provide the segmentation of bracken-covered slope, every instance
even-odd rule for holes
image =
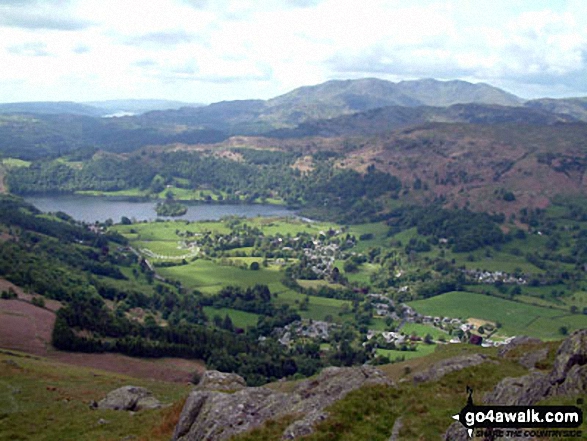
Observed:
[[[361,170],[372,164],[377,168],[399,177],[405,185],[415,184],[408,197],[420,202],[425,202],[440,198],[450,205],[469,206],[474,210],[492,212],[513,213],[524,207],[546,207],[556,194],[583,195],[587,194],[587,180],[585,174],[587,167],[585,140],[587,136],[587,124],[580,123],[548,126],[538,126],[510,124],[493,125],[433,123],[373,138],[358,143],[358,148],[339,161],[339,165]],[[510,191],[514,197],[503,197]]]

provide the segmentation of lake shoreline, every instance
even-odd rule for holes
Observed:
[[[178,220],[200,221],[205,220],[216,220],[229,216],[258,217],[298,217],[297,212],[282,205],[251,203],[231,203],[211,201],[207,202],[194,200],[181,202],[187,206],[188,210],[185,215],[176,217],[158,216],[155,211],[156,202],[162,199],[153,199],[143,200],[131,199],[127,196],[96,196],[69,194],[62,194],[52,195],[45,194],[22,197],[28,202],[35,206],[40,210],[47,213],[62,211],[78,221],[93,223],[111,220],[116,223],[120,221],[123,216],[135,221]]]

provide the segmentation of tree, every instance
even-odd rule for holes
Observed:
[[[233,323],[231,319],[228,314],[226,314],[222,323],[222,328],[229,331],[233,331],[234,329]]]

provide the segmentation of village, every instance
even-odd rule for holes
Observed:
[[[367,294],[367,301],[371,303],[375,317],[387,319],[390,324],[389,330],[382,330],[368,329],[363,338],[363,347],[370,347],[373,351],[377,349],[408,350],[415,350],[415,345],[420,343],[431,344],[471,344],[486,347],[501,346],[511,341],[514,337],[494,339],[490,337],[496,333],[497,327],[490,323],[485,323],[480,326],[458,318],[426,316],[418,313],[411,307],[403,303],[396,305],[393,300],[382,294]],[[274,329],[272,334],[280,344],[292,348],[297,342],[312,341],[322,343],[327,342],[331,339],[333,330],[340,329],[341,325],[331,322],[312,320],[298,320],[284,327]],[[420,335],[413,333],[402,332],[402,328],[408,323],[421,324],[436,329],[447,335],[434,338],[430,334]]]

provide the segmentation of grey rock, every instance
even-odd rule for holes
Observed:
[[[538,344],[542,342],[541,340],[536,338],[525,336],[518,336],[508,343],[508,344],[501,347],[498,352],[498,356],[504,357],[515,348],[521,345],[526,344]]]
[[[527,375],[517,378],[505,378],[489,393],[484,398],[485,404],[504,405],[532,405],[550,397],[561,396],[583,395],[587,394],[587,328],[575,332],[564,341],[558,349],[553,368],[550,373],[532,372]],[[445,440],[465,440],[466,433],[461,423],[453,423],[445,434]],[[511,438],[509,439],[522,441],[528,438]],[[526,359],[532,360],[534,355]],[[528,343],[527,338],[523,343]]]
[[[161,403],[154,397],[150,391],[142,387],[130,386],[125,386],[112,391],[106,395],[106,397],[98,402],[95,407],[99,409],[106,409],[132,411],[136,411],[146,409],[155,409],[161,407]]]
[[[223,440],[260,426],[267,421],[289,415],[294,415],[297,419],[284,430],[283,439],[294,439],[312,433],[315,424],[325,419],[328,415],[324,410],[327,406],[344,397],[347,393],[364,385],[373,384],[392,385],[382,372],[370,366],[349,368],[326,368],[316,378],[302,381],[289,393],[277,392],[265,387],[243,388],[233,393],[215,390],[209,390],[206,384],[199,386],[190,394],[182,411],[172,439],[185,441],[216,440]],[[243,381],[241,377],[231,380],[231,384],[239,384]],[[215,379],[220,376],[214,373]]]
[[[215,370],[207,370],[203,375],[198,385],[198,389],[209,390],[236,391],[246,387],[246,383],[244,379],[238,375],[233,373],[225,373]]]
[[[281,413],[288,406],[289,398],[287,394],[277,393],[266,388],[247,388],[232,394],[214,391],[193,391],[180,416],[180,421],[173,436],[172,440],[221,440],[226,439],[236,434],[250,430],[261,425],[267,420]],[[195,406],[195,408],[188,407],[188,402]]]
[[[534,373],[518,378],[507,378],[501,381],[492,392],[484,398],[487,403],[507,405],[530,405],[549,397],[562,395],[579,394],[587,394],[587,328],[575,332],[562,343],[557,351],[553,369],[548,375],[540,373]]]
[[[574,365],[568,372],[565,381],[553,388],[552,395],[560,396],[569,395],[587,395],[587,365]]]
[[[587,329],[583,329],[574,332],[562,343],[557,352],[554,365],[550,377],[550,381],[553,383],[562,383],[565,379],[569,371],[573,366],[577,365],[581,366],[587,364]]]
[[[414,383],[418,384],[424,382],[435,381],[452,372],[481,364],[489,360],[485,355],[479,354],[473,354],[471,355],[466,355],[453,357],[436,363],[427,370],[426,371],[415,374],[413,378]]]
[[[519,360],[520,364],[528,369],[535,368],[536,364],[541,361],[545,360],[549,352],[548,348],[541,348],[541,349],[524,354]]]
[[[391,435],[388,441],[400,441],[399,434],[403,426],[403,422],[401,417],[398,417],[395,421],[393,426]]]
[[[484,398],[485,404],[506,405],[530,405],[543,398],[547,395],[551,385],[546,374],[536,372],[530,373],[532,374],[517,378],[506,378],[497,385],[492,392],[488,393]]]
[[[443,439],[445,441],[469,441],[470,439],[467,432],[466,428],[459,422],[453,422],[449,427],[445,433]]]
[[[312,433],[315,425],[324,420],[328,417],[328,413],[323,411],[314,411],[307,415],[302,419],[296,421],[288,426],[284,432],[281,440],[290,440],[297,439],[304,436],[308,435]]]

